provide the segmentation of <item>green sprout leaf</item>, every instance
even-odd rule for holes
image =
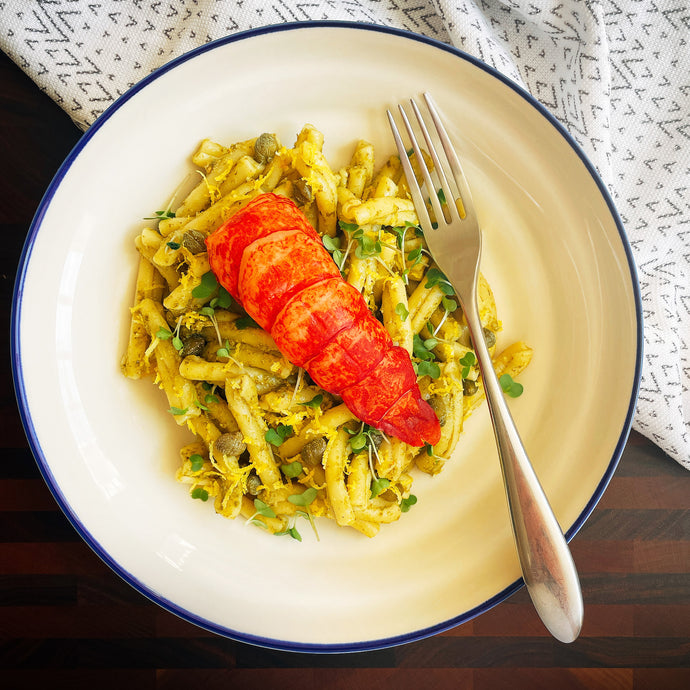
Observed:
[[[444,297],[442,300],[442,305],[445,310],[449,312],[455,311],[458,307],[457,302],[449,297]]]
[[[201,299],[201,300],[210,298],[213,293],[219,288],[216,276],[212,271],[209,271],[202,276],[200,284],[192,290],[192,296],[196,299]]]
[[[204,463],[204,459],[201,455],[197,454],[192,454],[189,459],[191,464],[191,470],[196,473],[202,469]]]
[[[416,333],[413,338],[413,355],[422,360],[432,360],[436,357],[430,350],[437,345],[438,340],[431,338],[425,341]],[[427,347],[426,343],[430,341],[434,343],[431,347]]]
[[[258,515],[269,518],[275,518],[276,516],[275,512],[269,505],[257,498],[254,501],[254,506],[256,511],[255,516]]]
[[[439,365],[433,361],[422,361],[417,363],[415,368],[418,376],[428,376],[433,379],[436,379],[440,377],[441,373]]]
[[[275,428],[268,429],[265,434],[265,440],[278,448],[284,441],[288,437],[294,432],[292,426],[284,425],[281,423]]]
[[[219,348],[216,352],[217,357],[221,357],[230,358],[230,345],[228,340],[226,339],[224,343],[223,342],[223,347]]]
[[[163,210],[155,211],[153,216],[149,217],[145,217],[144,220],[162,220],[176,217],[174,212],[168,209]]]
[[[299,405],[310,407],[314,409],[319,408],[323,401],[323,395],[319,393],[313,397],[310,401],[299,403]]]
[[[223,286],[219,286],[218,296],[211,300],[210,305],[213,309],[218,308],[227,309],[231,306],[232,302],[232,297]]]
[[[298,461],[293,461],[292,463],[286,464],[281,465],[280,469],[285,476],[289,478],[296,478],[303,472],[303,468],[302,464]]]
[[[275,533],[275,536],[285,536],[289,535],[294,539],[300,542],[302,541],[301,535],[295,526],[292,526],[284,531]]]
[[[310,505],[315,499],[317,495],[317,489],[313,487],[310,487],[300,494],[295,494],[288,496],[288,501],[296,505],[305,507]]]
[[[355,257],[362,259],[379,255],[383,249],[380,241],[370,236],[365,234],[363,230],[359,229],[354,233],[353,238],[357,241],[358,245],[355,250]]]
[[[181,244],[173,241],[166,242],[166,246],[173,250],[178,250],[181,246]]]
[[[339,221],[339,226],[344,232],[353,233],[358,230],[358,226],[353,223],[348,223],[343,220]]]
[[[445,275],[438,268],[430,268],[427,272],[426,277],[427,279],[425,284],[425,288],[429,289],[435,286],[438,286],[445,296],[450,296],[454,295],[454,290],[450,282]]]
[[[408,512],[411,506],[417,503],[417,497],[411,493],[408,498],[403,498],[400,504],[401,512]]]
[[[323,245],[331,254],[336,265],[340,266],[343,260],[343,253],[341,250],[341,237],[332,237],[328,235],[324,235],[322,239]]]
[[[204,489],[200,487],[195,487],[191,492],[191,497],[194,499],[198,499],[203,501],[207,501],[209,497],[208,492]]]
[[[396,305],[395,310],[396,314],[400,317],[403,322],[408,318],[409,312],[407,308],[404,303],[401,302]]]
[[[375,498],[386,490],[390,485],[390,480],[386,478],[382,477],[378,477],[372,481],[371,488],[371,493],[370,498]]]
[[[472,351],[468,351],[463,357],[458,360],[463,367],[461,371],[461,378],[466,379],[470,372],[471,367],[476,363],[476,356]]]
[[[177,416],[186,414],[188,410],[188,408],[180,408],[173,406],[169,407],[169,411],[172,415]]]
[[[522,384],[515,382],[509,374],[504,374],[498,379],[504,392],[509,396],[515,398],[519,397],[523,392],[523,388]]]
[[[365,449],[367,442],[367,435],[361,432],[352,437],[350,440],[350,444],[353,452],[357,453]]]
[[[162,327],[157,331],[156,336],[159,340],[166,340],[170,339],[173,335],[172,332]]]

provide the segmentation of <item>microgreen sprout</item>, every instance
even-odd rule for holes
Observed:
[[[458,307],[457,301],[449,297],[444,296],[442,300],[442,305],[447,312],[451,312],[455,311]]]
[[[409,229],[413,228],[416,236],[421,237],[423,234],[420,228],[409,221],[406,221],[404,226],[398,227],[392,227],[391,230],[396,236],[396,243],[399,250],[403,269],[402,276],[405,284],[408,284],[408,275],[412,267],[420,263],[422,256],[424,250],[420,247],[411,250],[406,256],[404,250],[406,234]],[[410,266],[406,262],[412,262]]]
[[[215,395],[216,384],[212,384],[208,382],[204,381],[202,384],[202,388],[207,392],[204,398],[204,404],[208,405],[220,402],[219,398]]]
[[[332,256],[333,260],[341,271],[344,263],[344,254],[341,248],[341,237],[332,237],[328,235],[324,235],[322,239],[323,245]]]
[[[356,240],[358,245],[355,250],[355,256],[358,258],[363,259],[381,255],[382,247],[380,240],[365,234],[364,230],[360,228],[352,236],[354,240]]]
[[[293,432],[293,427],[291,426],[280,423],[274,428],[269,428],[265,433],[265,440],[278,448]]]
[[[180,408],[173,406],[171,406],[168,411],[174,416],[184,415],[188,412],[188,408]]]
[[[288,496],[288,501],[300,507],[308,507],[315,499],[318,493],[317,489],[313,487],[309,487],[301,493]]]
[[[189,458],[191,466],[191,470],[194,472],[199,472],[202,468],[204,463],[204,459],[201,455],[197,454],[192,454]]]
[[[390,486],[390,480],[377,475],[374,465],[373,458],[375,455],[378,461],[378,449],[377,438],[381,437],[385,440],[387,440],[384,434],[379,430],[363,422],[359,430],[351,430],[346,427],[346,431],[351,435],[350,444],[351,448],[354,453],[358,453],[367,450],[368,456],[369,468],[372,476],[371,493],[371,499],[377,496]]]
[[[274,536],[283,536],[288,535],[299,542],[303,541],[301,535],[294,524],[285,530],[281,532],[276,532]]]
[[[417,498],[414,494],[410,494],[409,497],[402,499],[400,504],[401,512],[408,512],[411,506],[417,503]]]
[[[390,485],[390,480],[386,478],[382,477],[377,477],[372,480],[371,486],[371,491],[370,498],[374,498],[378,496],[386,490]]]
[[[175,217],[175,212],[168,208],[164,209],[166,210],[161,210],[155,211],[153,216],[145,217],[144,220],[163,220]]]
[[[286,477],[291,478],[296,478],[302,473],[304,469],[301,463],[297,460],[288,464],[284,464],[280,466],[281,471]]]
[[[212,299],[209,304],[214,309],[218,308],[227,309],[231,306],[232,302],[232,298],[231,296],[224,287],[219,285],[218,292],[218,296]]]
[[[193,288],[192,293],[192,297],[196,299],[205,300],[211,297],[215,293],[219,286],[216,276],[212,271],[207,271],[201,278],[200,284]]]
[[[275,518],[276,516],[275,512],[269,505],[257,498],[254,501],[255,513],[248,518],[246,524],[254,524],[261,527],[267,527],[263,521],[257,519],[258,516],[269,518]]]
[[[348,244],[345,252],[338,255],[341,259],[339,263],[336,258],[336,254],[333,255],[342,274],[345,262],[348,255],[353,244],[355,245],[355,256],[360,259],[373,259],[393,276],[393,271],[380,257],[383,246],[390,246],[381,241],[381,230],[375,238],[365,233],[364,229],[354,224],[341,222],[339,224],[340,228],[348,235]],[[339,245],[336,251],[340,252]],[[324,245],[326,241],[324,237]]]
[[[222,343],[222,347],[217,350],[216,353],[217,356],[220,357],[230,358],[230,344],[227,339]]]
[[[396,314],[400,317],[403,322],[406,321],[409,315],[409,312],[405,304],[400,301],[395,307]]]
[[[316,498],[318,493],[317,489],[313,487],[309,487],[300,494],[295,494],[288,496],[288,501],[297,506],[304,507],[306,511],[296,511],[295,517],[303,517],[308,519],[317,539],[320,540],[318,532],[312,515],[309,507]],[[285,531],[298,541],[302,541],[301,536],[297,530],[293,522],[292,526]]]
[[[399,316],[402,321],[407,321],[407,317],[411,314],[410,313],[407,308],[402,302],[398,302],[395,306],[395,313]]]
[[[203,501],[207,501],[209,497],[208,491],[200,487],[195,487],[191,492],[191,497],[194,499],[199,499]]]
[[[172,332],[162,327],[157,331],[156,336],[159,340],[167,340],[172,339],[171,341],[173,346],[178,352],[181,351],[184,345],[179,335],[179,331],[181,326],[181,321],[178,320],[175,330]]]
[[[453,296],[455,293],[453,286],[443,273],[439,269],[432,267],[426,272],[426,279],[425,288],[429,289],[435,286],[438,286],[445,296]]]
[[[476,357],[473,351],[467,351],[463,357],[458,360],[460,365],[462,365],[461,376],[465,380],[469,375],[471,367],[476,363]]]
[[[218,323],[215,313],[214,307],[210,306],[205,306],[200,309],[199,312],[202,315],[208,317],[214,327],[219,344],[222,348],[223,344]]]
[[[434,379],[439,378],[441,373],[439,365],[435,360],[435,355],[432,351],[438,343],[438,339],[432,337],[424,340],[417,333],[413,337],[413,355],[421,361],[412,363],[418,376],[429,376]]]
[[[351,436],[350,441],[350,445],[353,452],[358,453],[364,450],[368,446],[373,448],[376,453],[376,443],[374,439],[374,435],[378,435],[382,433],[373,427],[363,422],[359,430],[353,430],[346,428],[346,430]]]
[[[509,374],[503,374],[499,379],[499,381],[503,390],[508,396],[516,398],[520,396],[523,392],[523,385],[513,380]]]
[[[166,246],[171,249],[174,250],[180,249],[181,245],[180,243],[174,241],[170,241],[166,243]]]
[[[310,407],[314,409],[318,409],[323,401],[323,395],[319,393],[319,394],[315,395],[311,400],[304,402],[298,404],[303,406]]]

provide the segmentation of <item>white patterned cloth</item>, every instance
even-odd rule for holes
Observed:
[[[554,114],[582,147],[607,184],[625,226],[638,268],[644,315],[645,350],[640,395],[633,426],[690,470],[690,13],[690,0],[311,0],[307,2],[284,0],[105,0],[0,0],[0,47],[84,129],[133,84],[174,57],[204,43],[236,32],[268,25],[329,19],[372,23],[409,30],[449,43],[486,62],[525,88]]]

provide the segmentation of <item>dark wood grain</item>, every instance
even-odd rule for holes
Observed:
[[[571,544],[582,578],[586,612],[582,636],[570,646],[552,640],[534,614],[524,589],[484,615],[446,633],[408,645],[369,653],[316,655],[276,652],[224,639],[181,620],[141,596],[103,564],[80,538],[60,511],[36,467],[23,432],[12,385],[8,338],[1,342],[4,365],[0,373],[0,658],[0,685],[4,688],[61,687],[115,689],[258,688],[465,688],[469,690],[540,689],[673,690],[690,687],[690,474],[640,435],[632,434],[612,483],[585,526]],[[4,203],[0,205],[0,284],[3,320],[8,333],[13,284],[22,246],[33,215],[50,180],[81,135],[66,115],[6,57],[0,54],[0,178]]]

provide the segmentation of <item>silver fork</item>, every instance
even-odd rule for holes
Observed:
[[[424,186],[430,194],[424,195],[417,180],[393,115],[388,109],[388,118],[427,245],[435,262],[451,283],[465,316],[482,377],[488,407],[493,425],[517,550],[524,580],[538,615],[553,636],[563,642],[573,642],[580,633],[583,617],[583,604],[578,575],[567,543],[527,455],[507,405],[485,341],[477,303],[477,288],[482,242],[482,236],[468,184],[457,156],[431,97],[424,94],[427,109],[445,154],[447,164],[457,187],[452,189],[420,110],[413,99],[410,104],[432,160],[436,184],[425,164],[421,149],[404,108],[400,104],[399,111],[424,179]],[[430,202],[436,221],[435,227],[425,204],[425,196]],[[437,184],[443,194],[437,193]]]

